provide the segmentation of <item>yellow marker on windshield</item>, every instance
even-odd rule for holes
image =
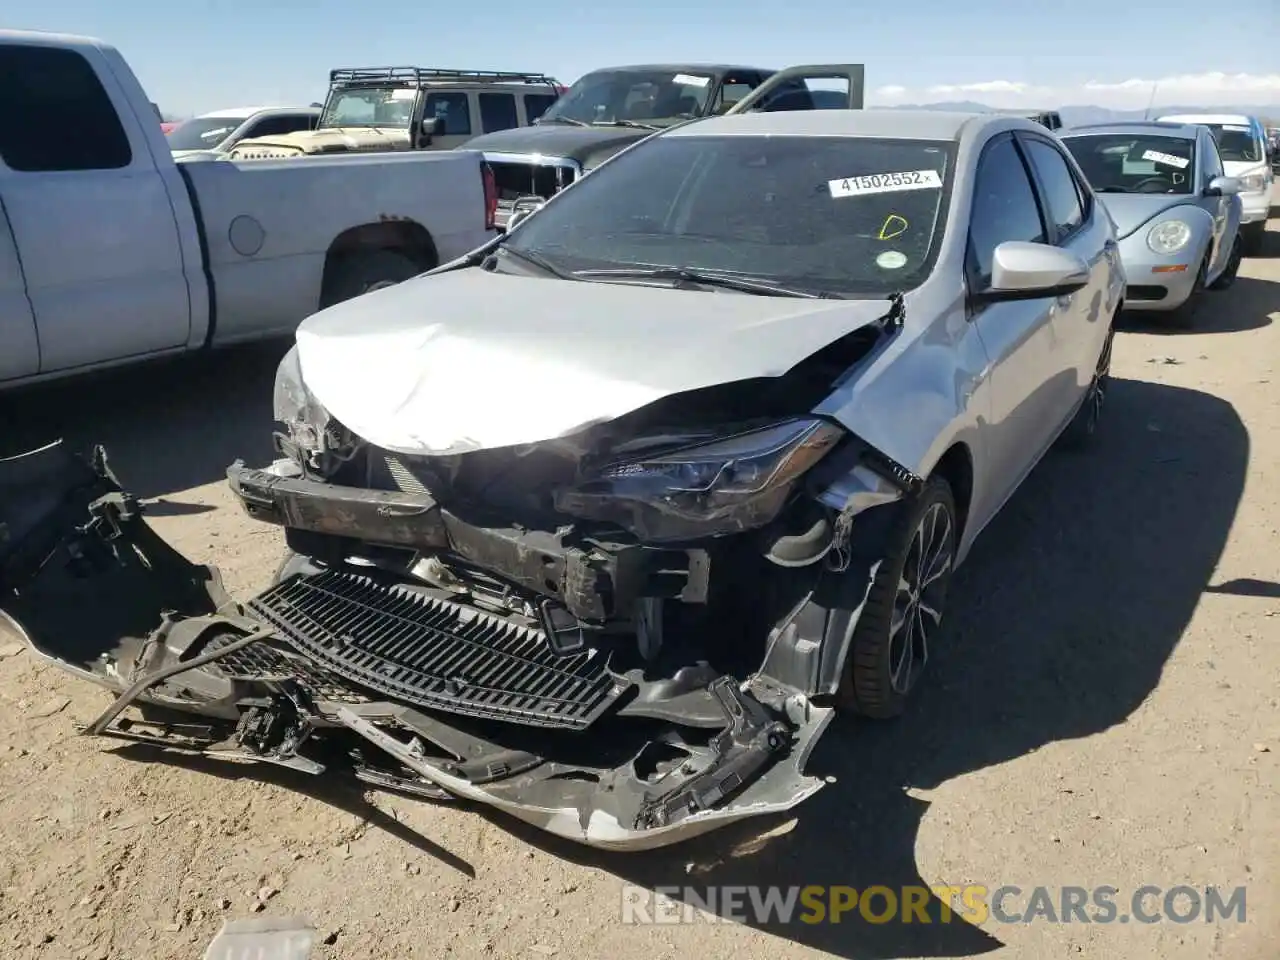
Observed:
[[[890,240],[899,236],[907,230],[909,225],[907,220],[902,216],[895,214],[890,214],[886,219],[877,237],[878,240]]]

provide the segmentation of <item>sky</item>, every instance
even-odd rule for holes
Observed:
[[[886,105],[968,99],[996,107],[1053,107],[1088,104],[1125,109],[1145,109],[1158,82],[1156,105],[1280,105],[1280,0],[1235,0],[1218,8],[1191,0],[916,0],[863,3],[842,0],[740,1],[736,3],[597,0],[593,3],[531,3],[526,0],[487,0],[483,4],[420,0],[7,0],[3,26],[91,35],[119,48],[165,114],[181,115],[250,104],[295,104],[323,100],[332,67],[387,65],[546,72],[567,83],[595,68],[641,62],[731,62],[773,69],[799,63],[864,62],[868,103]]]

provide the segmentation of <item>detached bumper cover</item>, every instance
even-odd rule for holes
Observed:
[[[797,696],[758,699],[750,685],[723,676],[705,685],[714,725],[710,737],[668,723],[664,733],[626,713],[630,685],[589,652],[552,654],[540,633],[351,570],[293,576],[242,604],[225,595],[215,569],[192,564],[157,538],[99,456],[89,465],[55,445],[0,464],[0,617],[43,658],[118,693],[117,701],[87,732],[283,765],[315,775],[348,774],[375,785],[438,799],[460,798],[485,803],[558,836],[600,847],[631,851],[668,845],[743,818],[789,811],[823,786],[801,771],[832,713]],[[141,707],[141,720],[125,716],[127,707]],[[391,494],[386,504],[402,510],[405,502]]]

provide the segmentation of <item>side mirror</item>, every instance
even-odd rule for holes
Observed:
[[[1237,178],[1225,176],[1219,176],[1210,181],[1205,190],[1205,196],[1232,196],[1241,193],[1241,183]]]
[[[997,302],[1049,298],[1070,294],[1086,286],[1090,279],[1089,266],[1080,256],[1057,247],[1033,242],[1007,241],[997,246],[994,252],[991,284],[986,290],[978,292],[974,298],[981,302]]]
[[[429,118],[424,117],[421,123],[420,131],[418,137],[418,149],[424,149],[430,146],[434,137],[439,134],[442,123],[442,118],[437,116]]]

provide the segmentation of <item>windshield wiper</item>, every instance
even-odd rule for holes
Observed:
[[[1111,185],[1094,189],[1096,193],[1130,193],[1131,191],[1127,188],[1117,185]]]
[[[569,273],[554,264],[539,254],[527,251],[516,250],[504,245],[498,248],[505,254],[524,261],[560,279],[569,280],[576,280],[577,276]]]
[[[574,271],[572,276],[579,279],[594,280],[670,280],[676,285],[694,285],[720,288],[764,296],[822,299],[841,299],[835,294],[823,291],[804,290],[786,287],[770,281],[747,278],[675,267],[631,268],[593,269]]]
[[[630,119],[617,119],[605,121],[596,121],[591,125],[609,125],[621,127],[628,127],[652,130],[657,130],[662,129],[658,126],[644,123]]]
[[[560,123],[582,127],[589,126],[589,124],[573,118],[563,116],[545,117],[536,118],[533,122],[534,125],[540,125],[546,123]]]

